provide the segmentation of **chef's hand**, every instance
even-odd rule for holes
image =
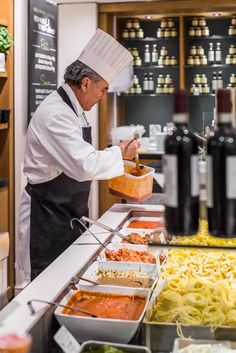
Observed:
[[[137,152],[137,151],[141,144],[140,141],[136,140],[132,140],[130,141],[123,141],[119,144],[120,150],[121,148],[122,157],[123,159],[127,159],[130,160],[134,158]]]

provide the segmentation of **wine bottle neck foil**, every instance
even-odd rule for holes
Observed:
[[[218,124],[227,124],[232,122],[232,113],[218,113]]]
[[[174,113],[173,116],[173,122],[176,124],[187,124],[189,121],[189,117],[188,113]]]

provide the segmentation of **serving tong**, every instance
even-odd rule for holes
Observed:
[[[122,239],[130,243],[131,244],[133,244],[133,242],[129,240],[127,236],[125,236],[121,233],[119,231],[115,230],[108,226],[104,224],[97,221],[91,219],[87,217],[84,216],[81,218],[82,220],[87,222],[98,226],[104,229],[105,230],[106,230],[113,234],[118,236]]]
[[[29,301],[27,301],[27,305],[30,310],[30,311],[32,315],[36,313],[36,312],[32,304],[32,302],[38,302],[43,303],[57,307],[61,307],[72,310],[73,311],[78,311],[85,314],[95,318],[98,316],[88,311],[86,311],[77,307],[76,308],[68,305],[61,304],[57,302],[53,302],[39,299],[33,299]]]

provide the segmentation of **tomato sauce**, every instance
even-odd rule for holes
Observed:
[[[160,227],[164,227],[165,225],[165,224],[164,220],[156,221],[148,221],[134,220],[129,223],[128,228],[132,228],[149,229],[154,229]]]
[[[108,293],[81,291],[74,293],[67,303],[67,305],[87,311],[95,315],[100,318],[104,318],[126,320],[138,320],[143,312],[146,302],[146,297],[138,296],[124,295]],[[89,316],[79,311],[75,311],[70,309],[63,309],[62,313],[71,315],[80,316]]]

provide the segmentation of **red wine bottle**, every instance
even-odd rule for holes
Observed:
[[[188,96],[186,91],[181,90],[174,92],[174,112],[173,116],[174,130],[169,132],[165,140],[165,152],[163,165],[165,180],[165,204],[166,208],[165,213],[167,232],[171,235],[192,235],[197,233],[199,222],[199,189],[198,166],[198,148],[196,140],[188,127],[189,116],[188,111]]]
[[[236,134],[235,130],[232,126],[232,92],[228,89],[221,89],[217,91],[216,109],[217,115],[217,128],[215,132],[210,135],[207,144],[207,194],[208,222],[209,232],[214,236],[227,238],[236,237]]]

